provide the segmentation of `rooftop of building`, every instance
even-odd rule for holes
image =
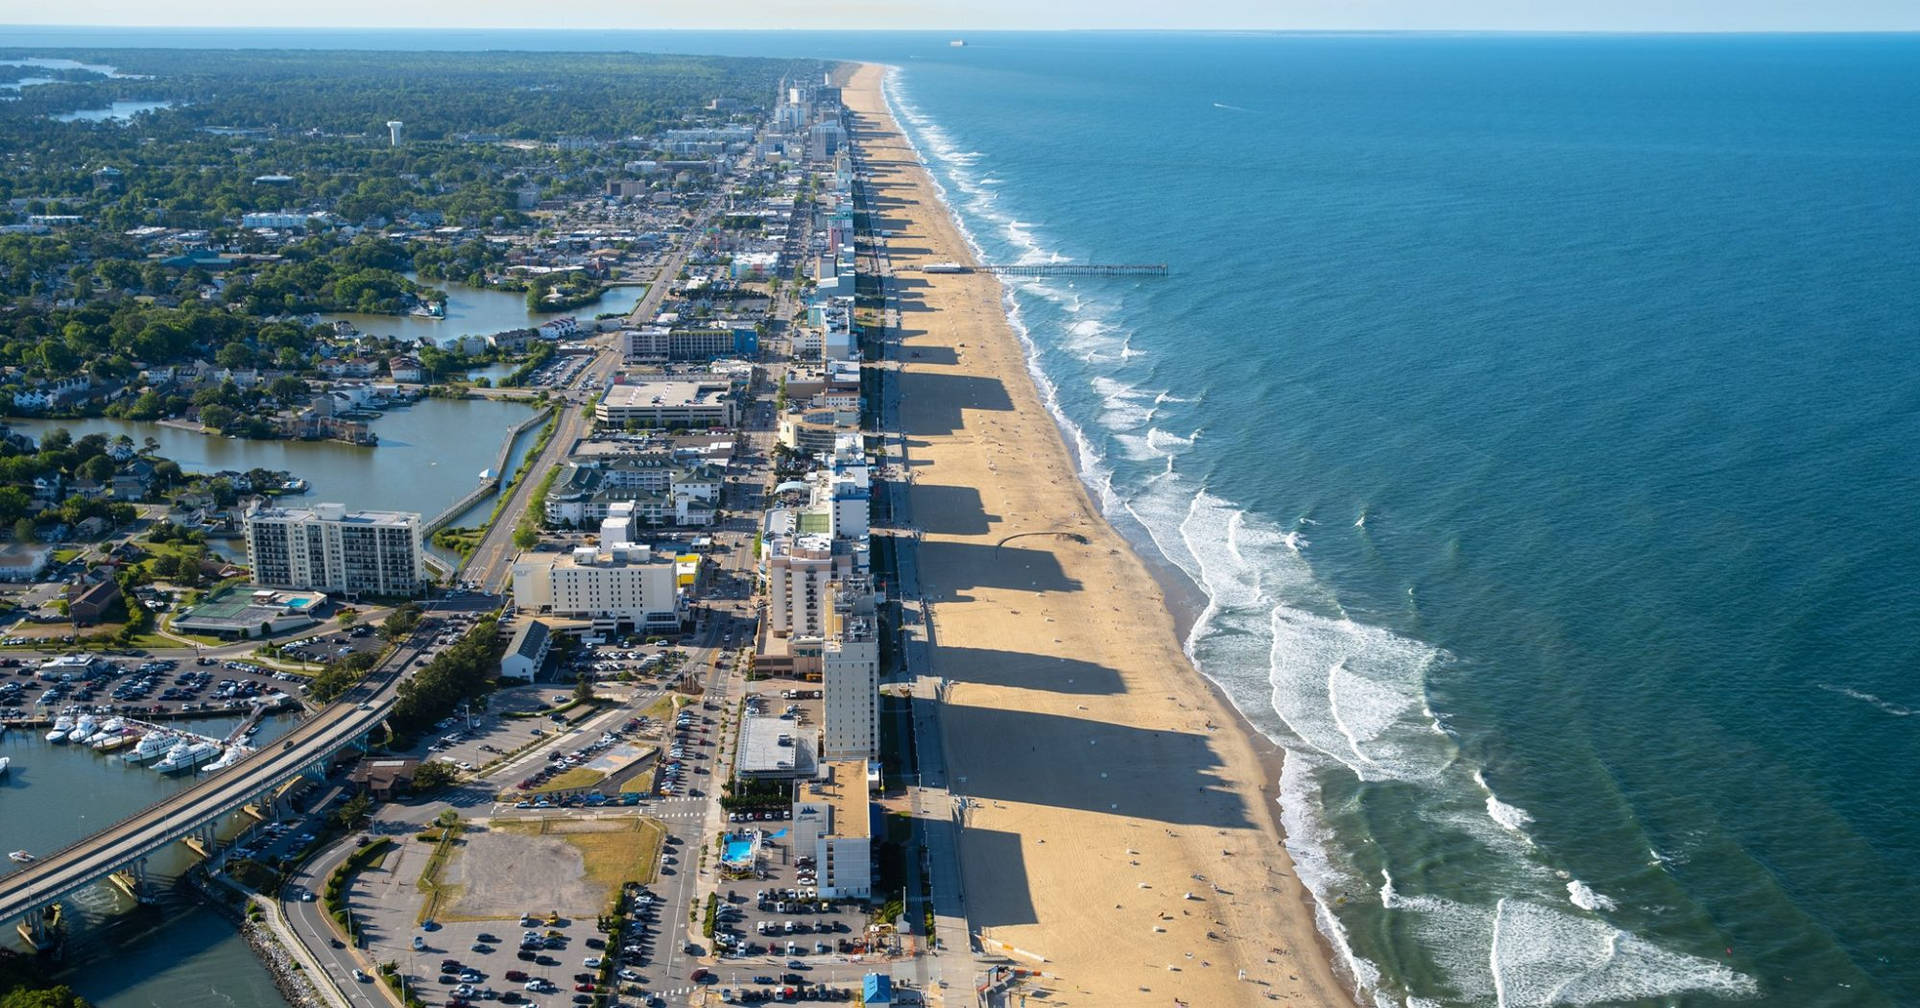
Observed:
[[[718,405],[730,386],[725,381],[675,378],[665,379],[649,379],[637,382],[629,378],[608,389],[602,401],[605,406],[612,408],[644,408],[649,406],[672,407]]]
[[[546,623],[539,620],[527,620],[515,632],[509,644],[507,654],[520,656],[532,661],[538,661],[544,657],[550,638],[550,630]]]
[[[370,525],[419,524],[422,518],[418,513],[382,510],[362,510],[348,511],[341,503],[321,502],[309,508],[289,508],[265,505],[257,507],[248,513],[248,519],[292,521],[312,521],[317,520]]]
[[[869,812],[870,799],[867,783],[866,762],[862,760],[838,760],[824,763],[825,777],[808,782],[800,796],[801,803],[824,803],[830,810],[829,830],[823,835],[830,837],[861,838],[872,836]]]
[[[810,777],[815,773],[816,761],[812,740],[794,721],[775,717],[747,717],[742,723],[739,754],[736,764],[736,773],[748,776]]]

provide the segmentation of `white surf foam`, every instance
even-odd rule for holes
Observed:
[[[1154,452],[1171,457],[1183,454],[1192,448],[1202,432],[1198,428],[1186,437],[1173,434],[1161,428],[1155,427],[1149,429],[1145,440]],[[1156,404],[1160,401],[1156,396]]]
[[[1824,683],[1819,683],[1817,688],[1844,696],[1872,705],[1884,713],[1897,717],[1910,717],[1914,712],[1911,708],[1885,700],[1873,694],[1852,688]]]
[[[1197,664],[1288,750],[1281,779],[1281,815],[1296,873],[1314,896],[1317,922],[1365,999],[1380,1005],[1426,1003],[1386,993],[1377,967],[1355,954],[1336,909],[1358,883],[1346,870],[1320,800],[1324,781],[1339,774],[1411,784],[1436,796],[1420,821],[1482,837],[1506,864],[1494,886],[1513,894],[1484,907],[1399,892],[1387,878],[1377,898],[1391,911],[1419,916],[1421,941],[1448,975],[1449,985],[1471,999],[1509,1004],[1585,1003],[1612,995],[1653,997],[1694,989],[1735,992],[1752,989],[1752,981],[1708,961],[1662,950],[1592,918],[1550,909],[1561,885],[1577,903],[1571,883],[1551,878],[1524,839],[1525,812],[1492,797],[1484,817],[1473,807],[1471,786],[1456,764],[1460,753],[1426,704],[1425,676],[1445,655],[1429,645],[1350,620],[1286,539],[1290,532],[1254,518],[1171,468],[1179,439],[1160,429],[1106,433],[1098,446],[1060,406],[1060,389],[1040,364],[1044,356],[1022,316],[1022,298],[1042,298],[1075,319],[1105,320],[1071,283],[1024,281],[1002,284],[1005,305],[1041,397],[1077,454],[1081,476],[1106,513],[1137,520],[1160,553],[1197,583],[1208,600],[1185,645]],[[907,99],[897,68],[887,75],[885,95],[934,181],[935,196],[953,215],[973,255],[987,260],[968,219],[1005,242],[1021,261],[1057,261],[1037,223],[1014,216],[993,186],[1001,180],[968,170],[980,155],[963,149]],[[1168,469],[1135,485],[1119,486],[1099,447],[1118,444],[1123,451],[1167,454]],[[1119,406],[1137,407],[1145,393],[1109,374]],[[1122,365],[1132,334],[1088,329],[1114,341]],[[1570,941],[1572,965],[1552,966],[1552,946]],[[1089,379],[1088,390],[1106,410],[1114,408]],[[1160,392],[1149,407],[1186,400]],[[1363,509],[1354,524],[1364,531],[1369,513]]]
[[[1754,980],[1709,959],[1666,951],[1597,919],[1582,917],[1518,899],[1501,899],[1495,904],[1487,967],[1494,980],[1497,1002],[1502,1008],[1609,1003],[1665,998],[1685,991],[1702,991],[1729,997],[1751,997],[1759,992]]]
[[[1530,846],[1534,843],[1526,828],[1533,823],[1533,817],[1523,809],[1500,800],[1486,781],[1481,770],[1475,769],[1472,774],[1473,781],[1486,793],[1485,805],[1488,817],[1505,829],[1527,841]]]
[[[1596,891],[1578,878],[1567,881],[1567,887],[1570,901],[1575,905],[1589,911],[1611,911],[1617,909],[1615,901]]]

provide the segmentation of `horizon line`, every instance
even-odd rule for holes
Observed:
[[[1412,35],[1665,36],[1920,35],[1920,27],[1772,28],[1476,28],[1403,28],[1173,27],[927,28],[778,26],[742,27],[581,25],[562,28],[548,26],[480,25],[449,29],[445,25],[311,24],[174,24],[111,23],[99,24],[14,23],[0,24],[0,29],[140,30],[157,32],[330,30],[335,31],[428,31],[450,35],[481,32],[560,34],[584,32],[732,33],[751,34],[809,32],[827,34],[908,34],[949,35],[967,33],[991,35],[1040,34],[1175,34],[1350,35]],[[0,43],[0,49],[36,46]]]

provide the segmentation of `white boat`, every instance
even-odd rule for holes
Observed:
[[[223,770],[239,762],[253,751],[247,747],[240,745],[234,745],[226,748],[224,753],[215,761],[204,768],[205,772],[210,773]]]
[[[88,744],[98,729],[98,721],[92,714],[83,714],[68,734],[67,741],[77,745]]]
[[[117,731],[111,732],[104,731],[96,735],[90,745],[97,752],[108,753],[134,743],[140,737],[136,730],[129,728],[123,728]]]
[[[164,756],[178,739],[177,735],[170,731],[161,730],[151,732],[144,736],[132,751],[121,757],[127,762],[137,764],[149,763]]]
[[[16,850],[8,855],[11,860],[20,863],[29,863],[35,860],[34,856],[25,850]]]
[[[190,771],[213,759],[220,754],[221,747],[214,743],[203,741],[195,741],[182,744],[169,753],[167,757],[155,765],[155,769],[166,774],[170,774]]]
[[[74,720],[71,716],[62,714],[56,720],[50,731],[45,736],[45,741],[52,743],[61,743],[66,741],[69,733],[74,727]]]
[[[0,757],[0,777],[4,776],[9,772],[11,759],[10,757]]]

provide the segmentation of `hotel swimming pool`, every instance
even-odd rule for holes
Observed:
[[[722,862],[724,866],[740,868],[750,867],[754,862],[760,837],[756,831],[742,834],[727,834],[723,844]]]

